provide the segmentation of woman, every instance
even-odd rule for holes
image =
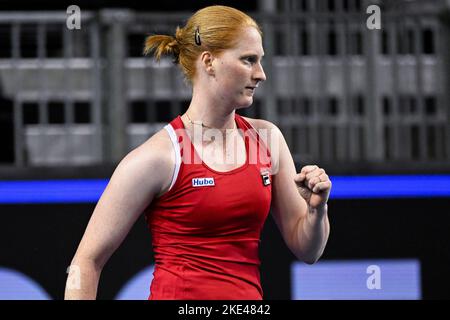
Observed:
[[[95,298],[100,273],[107,260],[120,244],[138,217],[144,212],[151,232],[155,257],[155,270],[149,299],[262,299],[263,294],[260,283],[258,249],[261,229],[270,209],[287,245],[299,260],[309,263],[317,262],[323,251],[330,232],[326,206],[332,184],[324,170],[313,165],[303,167],[297,174],[291,154],[280,130],[269,121],[241,117],[235,113],[236,109],[250,107],[254,93],[259,84],[266,79],[261,63],[264,54],[260,29],[254,20],[240,11],[226,6],[210,6],[196,12],[183,28],[177,28],[175,36],[155,35],[147,38],[145,52],[155,51],[157,60],[163,54],[173,55],[193,88],[191,103],[185,114],[181,115],[139,147],[131,152],[120,162],[96,207],[72,263],[79,270],[81,286],[77,289],[66,288],[66,299],[86,299]],[[256,158],[251,150],[259,150]]]

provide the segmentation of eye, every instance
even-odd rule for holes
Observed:
[[[242,58],[246,63],[255,64],[257,61],[257,57],[255,56],[247,56]]]

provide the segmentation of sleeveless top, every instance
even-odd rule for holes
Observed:
[[[259,300],[264,296],[260,282],[260,267],[259,252],[260,234],[270,209],[271,199],[271,167],[270,152],[255,129],[242,117],[235,113],[235,121],[238,129],[243,131],[246,149],[246,161],[242,166],[226,172],[216,171],[203,162],[186,131],[180,115],[164,128],[168,131],[175,150],[176,165],[171,185],[168,191],[154,200],[146,210],[145,215],[152,237],[155,262],[154,276],[151,286],[149,299],[204,300],[248,299]]]

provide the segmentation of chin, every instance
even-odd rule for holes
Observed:
[[[249,98],[251,99],[247,99],[244,101],[240,101],[242,102],[238,103],[236,109],[242,109],[249,108],[253,103],[253,98]]]

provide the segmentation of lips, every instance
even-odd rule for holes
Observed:
[[[245,88],[247,91],[248,89],[247,94],[253,96],[255,93],[255,87],[245,87]]]

